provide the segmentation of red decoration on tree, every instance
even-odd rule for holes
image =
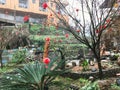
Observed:
[[[103,27],[102,24],[99,28],[100,30],[104,28]]]
[[[45,1],[42,5],[42,6],[45,10],[48,6],[46,2]]]
[[[105,25],[103,26],[104,30],[107,26]]]
[[[46,37],[45,40],[49,42],[50,42],[50,38],[48,37]]]
[[[101,31],[97,29],[96,32],[97,34]]]
[[[77,13],[79,10],[80,9],[76,9]]]
[[[29,15],[25,15],[23,19],[25,23],[26,22],[29,22]]]
[[[75,31],[79,33],[81,31],[79,29]]]
[[[44,58],[43,61],[44,64],[48,65],[50,63],[50,59],[48,58]]]
[[[110,23],[111,19],[107,19],[106,22],[106,23]]]
[[[78,17],[78,13],[79,9],[76,9],[77,15]]]
[[[65,34],[65,37],[68,38],[69,36],[69,34]]]

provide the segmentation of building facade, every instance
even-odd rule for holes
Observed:
[[[59,23],[58,22],[57,18],[55,16],[51,10],[47,8],[48,9],[44,9],[42,6],[42,5],[44,2],[44,0],[0,0],[0,22],[2,23],[6,22],[4,23],[8,22],[6,23],[23,23],[24,21],[23,22],[23,18],[25,15],[29,15],[30,19],[29,21],[32,23],[51,23],[51,22],[55,24]],[[50,8],[56,12],[57,11],[57,7],[55,3],[54,4],[53,0],[46,0],[46,2]]]

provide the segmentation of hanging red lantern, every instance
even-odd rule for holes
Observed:
[[[106,22],[106,23],[110,23],[111,19],[107,19]]]
[[[76,9],[77,13],[79,10],[80,9]]]
[[[103,26],[104,30],[107,26],[105,25]]]
[[[50,63],[50,59],[48,58],[44,58],[43,61],[44,64],[48,65]]]
[[[29,15],[25,15],[23,19],[25,23],[29,22]]]
[[[79,29],[75,31],[79,33],[81,31]]]
[[[101,31],[97,29],[96,32],[97,34]]]
[[[45,1],[42,5],[42,6],[45,10],[48,6],[46,2]]]
[[[77,15],[78,17],[78,13],[79,9],[76,9]]]
[[[69,36],[69,34],[65,34],[65,37],[68,38]]]
[[[104,28],[103,27],[102,24],[99,28],[100,30]]]
[[[50,42],[50,38],[48,37],[47,37],[44,39],[48,42]]]

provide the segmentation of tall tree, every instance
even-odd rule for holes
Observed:
[[[72,33],[73,35],[79,42],[84,44],[90,48],[94,54],[94,56],[96,59],[98,64],[99,72],[99,78],[102,79],[103,75],[101,63],[100,56],[100,44],[104,41],[101,41],[102,34],[105,32],[106,32],[106,30],[112,23],[112,21],[117,13],[118,7],[115,7],[116,1],[117,0],[105,0],[103,3],[103,0],[71,0],[69,1],[73,4],[69,4],[66,8],[65,3],[61,2],[64,0],[52,0],[56,5],[58,8],[57,12],[53,10],[48,6],[48,7],[56,16],[58,20],[59,18],[60,23],[58,23],[58,26],[61,27],[61,22],[63,26],[62,27],[63,29],[68,31]],[[66,20],[66,16],[73,21],[72,22],[71,24]],[[59,10],[59,14],[58,12]]]

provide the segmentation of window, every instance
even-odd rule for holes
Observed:
[[[6,2],[6,0],[0,0],[0,4],[4,5]]]
[[[51,7],[53,7],[53,3],[51,3]]]
[[[32,3],[36,3],[36,0],[32,0]]]
[[[24,8],[28,8],[28,0],[19,0],[19,7]]]

